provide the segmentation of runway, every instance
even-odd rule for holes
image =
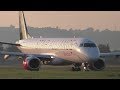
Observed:
[[[25,70],[20,66],[0,66],[0,79],[120,79],[120,66],[113,66],[105,67],[107,68],[102,71],[76,71],[78,72],[74,71],[71,71],[71,66],[50,66],[46,65],[48,66],[42,66],[40,71],[29,71]]]
[[[72,65],[64,66],[54,66],[46,65],[42,65],[40,71],[28,71],[23,69],[22,61],[18,61],[16,58],[12,57],[7,61],[0,60],[0,79],[120,79],[120,59],[107,60],[105,63],[106,63],[106,68],[104,70],[100,71],[72,71],[71,69]]]

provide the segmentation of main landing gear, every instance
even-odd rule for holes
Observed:
[[[76,63],[72,64],[75,66],[72,67],[72,71],[82,71],[80,70],[85,71],[89,71],[89,65],[86,61],[85,63]]]
[[[72,67],[72,71],[81,71],[81,67],[80,69],[81,65],[81,63],[75,63],[73,65],[75,66]]]

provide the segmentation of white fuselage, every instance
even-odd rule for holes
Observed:
[[[57,57],[58,58],[60,58],[68,61],[77,62],[84,62],[92,60],[96,60],[98,59],[100,54],[99,53],[99,48],[98,50],[97,46],[93,46],[96,44],[92,41],[84,38],[32,38],[28,39],[20,40],[17,42],[16,43],[21,45],[22,46],[18,47],[20,50],[22,52],[30,54],[41,54],[43,53],[47,55],[53,55]]]

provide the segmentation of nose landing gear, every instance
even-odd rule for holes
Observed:
[[[89,71],[89,66],[88,62],[84,62],[86,63],[82,63],[83,69],[83,71]]]

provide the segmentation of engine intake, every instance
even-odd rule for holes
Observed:
[[[40,59],[39,59],[36,57],[27,57],[23,62],[24,69],[33,71],[36,70],[34,71],[39,70],[41,64],[40,63]]]
[[[105,62],[101,59],[96,60],[98,61],[92,62],[91,66],[90,64],[90,69],[98,71],[103,70],[105,67]]]

